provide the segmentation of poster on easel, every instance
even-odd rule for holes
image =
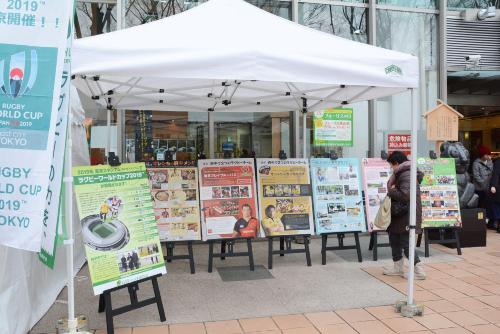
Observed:
[[[260,236],[260,226],[256,198],[257,194],[256,190],[254,160],[250,159],[204,159],[198,161],[199,182],[203,236],[203,240],[233,238],[252,238]]]
[[[314,207],[314,211],[317,233],[352,232],[366,232],[366,227],[361,188],[361,179],[359,163],[359,159],[347,158],[343,158],[334,160],[326,158],[318,158],[310,160]]]
[[[418,169],[425,174],[420,186],[422,210],[422,227],[432,228],[441,227],[459,227],[462,225],[455,167],[455,160],[451,158],[441,158],[437,159],[423,158],[418,158],[417,163]]]
[[[158,231],[153,210],[153,206],[146,169],[144,163],[131,163],[115,167],[107,166],[94,166],[74,167],[72,171],[76,200],[80,219],[87,260],[94,293],[98,295],[107,290],[146,278],[166,273]]]
[[[392,173],[390,165],[386,160],[379,158],[362,158],[363,185],[365,200],[365,207],[368,229],[369,232],[380,230],[373,224],[381,204],[387,194],[387,182]]]
[[[262,226],[266,236],[293,235],[310,235],[314,234],[313,210],[312,205],[309,166],[307,159],[257,159],[257,174],[259,194],[259,205],[260,209]]]
[[[157,223],[161,241],[171,242],[172,241],[184,241],[201,240],[201,230],[198,187],[198,172],[195,161],[182,161],[162,162],[157,161],[146,163],[152,198],[153,197],[155,218]]]

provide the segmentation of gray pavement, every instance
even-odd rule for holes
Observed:
[[[363,263],[358,263],[355,250],[328,252],[326,266],[321,265],[321,239],[314,238],[311,247],[312,267],[306,267],[305,254],[290,254],[283,257],[275,256],[273,269],[269,271],[272,277],[252,280],[236,281],[223,281],[216,268],[248,265],[248,258],[229,258],[224,261],[215,259],[213,273],[209,274],[207,270],[208,246],[204,244],[195,245],[196,274],[190,275],[188,260],[178,260],[167,264],[168,275],[159,279],[160,287],[168,323],[177,323],[211,321],[284,314],[299,313],[388,305],[403,297],[401,293],[366,273],[360,268],[379,266],[391,264],[390,248],[379,248],[379,262],[371,261],[372,254],[368,249],[369,236],[365,235],[361,237],[363,255]],[[76,278],[76,313],[88,315],[90,328],[95,329],[105,328],[105,316],[97,313],[98,297],[93,295],[86,265]],[[160,324],[156,307],[152,305],[142,309],[124,314],[115,318],[115,327],[124,327]],[[30,333],[41,333],[54,332],[56,320],[66,316],[66,291],[62,290],[58,300]],[[267,267],[267,242],[254,242],[255,264]],[[431,248],[431,257],[423,260],[429,262],[461,261],[457,256],[450,255]],[[128,294],[123,290],[112,294],[113,307],[117,307],[129,302]],[[152,289],[149,283],[143,283],[139,292],[139,298],[152,296]],[[246,250],[246,244],[236,244],[235,250]],[[355,241],[351,238],[345,238],[345,245]],[[379,237],[379,242],[387,242],[387,237]],[[179,246],[178,252],[185,252],[185,246]],[[294,243],[293,247],[304,247]],[[277,241],[274,247],[279,248]]]

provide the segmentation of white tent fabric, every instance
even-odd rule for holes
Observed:
[[[73,46],[73,72],[76,76],[74,83],[81,91],[99,101],[102,105],[120,109],[135,109],[207,111],[275,112],[302,109],[304,105],[302,98],[306,98],[309,111],[387,96],[418,86],[418,59],[413,56],[344,39],[300,25],[264,11],[241,0],[212,0],[185,12],[150,23],[102,35],[76,40]]]
[[[0,308],[0,334],[25,334],[36,324],[49,309],[67,282],[66,250],[63,246],[57,249],[55,265],[53,271],[39,261],[37,253],[23,251],[17,249],[0,246]],[[73,149],[73,165],[89,165],[88,149],[83,121],[84,113],[75,88],[71,93],[71,109],[73,117],[72,131]],[[81,232],[81,226],[79,222],[78,213],[74,210],[73,220],[75,245],[74,256],[74,273],[76,274],[85,262],[85,257]]]

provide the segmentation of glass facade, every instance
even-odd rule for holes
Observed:
[[[152,159],[167,152],[179,159],[194,159],[200,156],[209,156],[209,128],[213,126],[214,157],[232,156],[278,157],[280,150],[284,150],[288,156],[302,156],[304,139],[306,143],[306,157],[319,156],[333,150],[344,156],[361,158],[367,156],[370,146],[369,137],[370,129],[368,101],[347,106],[354,109],[354,146],[341,148],[329,147],[314,147],[313,142],[312,116],[307,115],[305,137],[302,128],[303,117],[295,125],[290,113],[263,113],[227,114],[215,112],[211,123],[207,114],[184,110],[178,112],[138,111],[127,111],[121,127],[126,161],[131,161]],[[376,0],[376,46],[412,54],[422,59],[420,68],[421,80],[417,98],[422,113],[434,106],[438,97],[439,78],[438,31],[438,0]],[[284,1],[274,0],[247,0],[252,4],[274,14],[317,30],[362,43],[369,43],[369,6],[367,0],[323,1],[303,0]],[[411,95],[407,92],[378,100],[375,104],[376,114],[374,124],[377,137],[375,153],[385,148],[386,135],[390,132],[410,132]],[[139,0],[117,0],[124,3],[125,18],[124,25],[130,27],[180,13],[196,6],[206,0],[171,0],[161,1]],[[80,2],[77,9],[76,36],[83,37],[116,30],[116,4]],[[104,109],[92,114],[93,123],[101,128],[94,132],[99,135],[106,123],[106,113]],[[449,0],[450,8],[469,8],[478,1],[459,1]],[[114,113],[112,119],[112,126],[116,135],[120,137],[119,122]],[[113,139],[111,147],[119,150],[119,140]],[[297,6],[297,17],[293,18],[293,9],[295,1]],[[105,141],[94,140],[94,144],[102,147]],[[143,123],[146,116],[150,117],[148,125]],[[428,148],[421,145],[421,153]],[[300,138],[294,138],[293,133],[298,133]]]
[[[472,8],[485,8],[496,2],[496,7],[500,9],[500,2],[496,1],[486,0],[448,0],[448,6],[449,10],[456,10]]]

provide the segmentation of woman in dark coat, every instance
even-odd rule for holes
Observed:
[[[497,158],[494,162],[492,175],[490,180],[491,204],[491,215],[492,215],[491,219],[493,222],[497,222],[497,232],[500,233],[500,158]]]
[[[391,222],[387,230],[389,234],[389,241],[391,248],[394,264],[394,268],[389,268],[383,271],[385,275],[396,276],[404,276],[404,264],[403,253],[409,259],[409,222],[410,218],[409,209],[410,205],[411,167],[411,163],[403,152],[395,151],[389,157],[387,161],[390,163],[393,173],[388,182],[388,195],[391,199]],[[419,233],[421,228],[422,214],[420,191],[419,185],[423,178],[423,174],[419,170],[417,173],[417,189],[416,212],[416,232]],[[421,261],[415,253],[415,279],[425,279],[426,277],[422,267],[416,265]]]

